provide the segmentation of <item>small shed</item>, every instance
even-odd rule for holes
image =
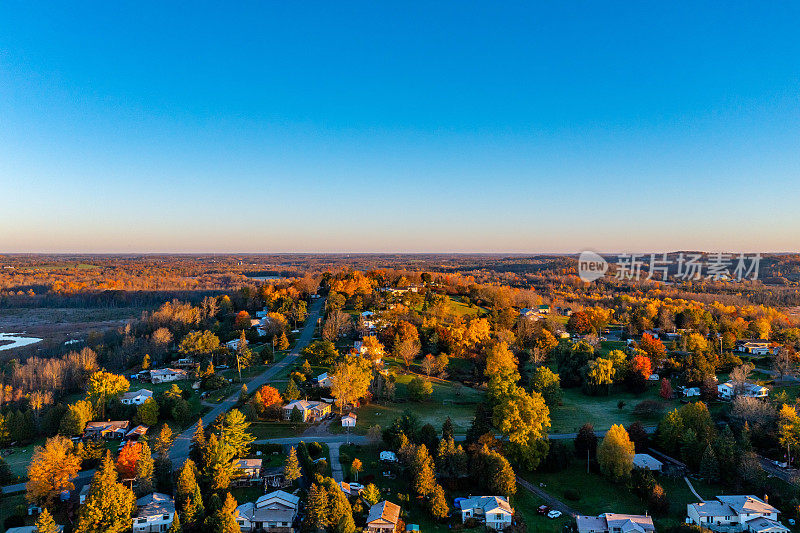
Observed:
[[[357,415],[351,412],[341,418],[341,427],[355,427],[357,419]]]

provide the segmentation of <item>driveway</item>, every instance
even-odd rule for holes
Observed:
[[[560,500],[559,500],[537,486],[517,476],[516,480],[518,485],[538,496],[545,501],[548,506],[563,513],[575,517],[579,513]]]
[[[312,302],[307,321],[293,350],[281,361],[272,365],[261,374],[246,382],[249,391],[254,391],[267,383],[284,369],[295,363],[301,350],[307,346],[311,341],[325,301],[323,297]],[[175,439],[170,455],[174,468],[179,468],[188,456],[192,436],[197,428],[197,422]],[[212,421],[219,415],[228,411],[237,403],[239,395],[238,391],[218,404],[202,417],[202,422],[205,426]]]

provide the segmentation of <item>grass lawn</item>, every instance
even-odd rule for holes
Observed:
[[[403,401],[407,396],[407,385],[414,376],[407,374],[400,374],[397,378],[396,402],[385,404],[372,403],[357,410],[358,419],[354,433],[365,434],[369,427],[377,424],[383,428],[387,427],[407,409],[418,416],[423,424],[430,423],[438,430],[447,417],[451,417],[456,433],[463,434],[470,426],[475,412],[476,404],[483,400],[484,392],[447,381],[432,380],[433,390],[432,396],[428,401],[420,402]]]
[[[511,503],[515,510],[524,517],[528,531],[532,531],[544,533],[560,533],[566,525],[573,521],[570,517],[563,515],[557,519],[551,519],[545,516],[538,515],[536,511],[539,506],[546,503],[542,499],[519,486],[518,485],[516,495],[511,499]]]
[[[3,457],[14,474],[22,479],[27,479],[27,470],[34,452],[34,448],[38,445],[43,446],[45,442],[44,440],[38,440],[32,444],[22,447],[17,447],[9,448],[12,452],[11,454]]]
[[[263,439],[300,436],[308,427],[309,424],[272,421],[256,421],[251,423],[249,432],[258,439]]]
[[[657,425],[658,417],[650,420],[635,416],[633,410],[638,403],[644,400],[657,400],[665,402],[665,411],[679,405],[676,401],[668,402],[659,397],[659,384],[650,384],[645,392],[640,395],[636,395],[628,392],[613,392],[607,396],[591,396],[584,394],[580,387],[563,389],[562,404],[551,409],[552,433],[570,433],[577,432],[579,428],[587,422],[591,422],[596,430],[608,430],[612,425],[620,423],[627,426],[638,419],[645,425]],[[626,402],[622,409],[617,408],[620,400]]]

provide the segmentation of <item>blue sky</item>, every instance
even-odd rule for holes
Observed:
[[[729,3],[488,3],[264,2],[178,6],[152,2],[32,4],[28,2],[0,3],[0,252],[183,252],[380,251],[533,252],[701,250],[752,251],[796,251],[800,242],[800,41],[797,37],[800,9],[797,4]]]

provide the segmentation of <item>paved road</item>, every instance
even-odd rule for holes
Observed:
[[[95,469],[92,469],[79,472],[76,478],[72,480],[72,481],[78,491],[82,486],[91,481],[91,478],[95,472]],[[3,486],[2,489],[2,493],[6,494],[18,492],[22,492],[26,490],[26,483],[18,483],[18,484]]]
[[[295,363],[301,350],[311,342],[319,316],[320,317],[324,302],[324,297],[314,300],[309,310],[309,316],[297,342],[293,350],[281,361],[272,365],[261,374],[246,382],[249,391],[255,391],[287,367]],[[192,436],[196,429],[196,423],[176,438],[170,453],[170,457],[175,468],[179,468],[188,456]],[[238,401],[239,393],[237,392],[218,404],[202,417],[203,424],[206,425],[212,421],[219,415],[224,413],[231,409]]]
[[[577,433],[562,433],[560,434],[549,434],[548,436],[550,440],[573,440],[577,437]],[[645,426],[644,428],[645,432],[649,434],[654,434],[658,428],[655,426]],[[605,430],[599,430],[595,431],[595,435],[599,438],[604,437],[607,431]]]
[[[344,478],[343,476],[343,472],[339,457],[339,449],[342,444],[338,442],[328,443],[330,459],[330,463],[333,479],[338,482],[342,482]]]
[[[784,469],[773,464],[772,461],[759,455],[758,459],[764,471],[771,475],[789,483],[794,483],[798,476],[798,470],[791,468]]]

